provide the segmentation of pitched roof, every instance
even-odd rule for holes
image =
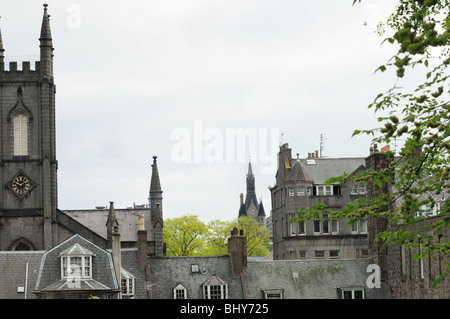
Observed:
[[[95,255],[90,251],[77,243],[72,246],[61,252],[60,255]]]
[[[139,215],[144,214],[146,222],[150,222],[150,209],[146,208],[138,209],[129,208],[131,209],[114,209],[115,218],[118,223],[120,228],[121,240],[124,241],[137,241],[137,234],[139,222]],[[108,219],[109,211],[108,209],[93,209],[91,210],[66,210],[62,212],[80,223],[105,239],[107,239],[107,228],[105,224]],[[148,228],[147,224],[145,228]]]
[[[299,159],[302,168],[306,176],[307,176],[316,184],[324,184],[329,178],[341,176],[345,174],[349,174],[349,175],[362,166],[365,166],[365,158],[361,157],[356,157],[354,158],[323,158],[303,159]]]
[[[286,177],[286,181],[302,181],[311,180],[311,178],[305,174],[305,173],[302,167],[300,160],[296,159],[294,164],[287,178]]]

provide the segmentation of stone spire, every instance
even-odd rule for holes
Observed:
[[[47,11],[47,4],[44,4],[44,10],[42,23],[40,37],[39,39],[40,43],[40,65],[41,75],[47,77],[48,79],[53,77],[53,52],[54,48],[53,48],[51,31],[50,24],[50,16]]]
[[[157,160],[157,156],[153,156],[152,173],[150,188],[150,193],[162,193],[159,175],[156,158]]]
[[[151,211],[152,219],[152,223],[153,223],[160,218],[162,218],[162,196],[163,190],[162,192],[160,181],[157,163],[157,156],[153,156],[152,173],[150,186],[149,197],[149,202]]]

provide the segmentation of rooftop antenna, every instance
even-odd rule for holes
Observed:
[[[286,133],[281,133],[280,136],[280,145],[283,145],[283,137],[285,134]]]
[[[323,154],[322,152],[324,149],[324,144],[326,140],[325,135],[326,134],[320,134],[320,158],[323,158]]]

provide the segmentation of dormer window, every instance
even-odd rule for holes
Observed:
[[[215,275],[213,275],[203,286],[203,298],[206,299],[228,299],[228,286],[226,282],[222,279]]]
[[[92,278],[92,257],[94,254],[90,251],[83,247],[78,244],[76,244],[71,247],[60,253],[61,259],[61,278],[79,278],[88,279]]]

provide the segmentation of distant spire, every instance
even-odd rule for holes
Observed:
[[[253,176],[252,165],[251,166],[251,162],[249,159],[248,172],[247,176]]]
[[[150,188],[150,193],[158,193],[158,192],[162,193],[162,192],[159,175],[156,158],[157,160],[157,156],[153,156],[152,172]]]
[[[4,51],[5,51],[3,46],[3,42],[1,33],[1,29],[0,31],[0,63],[3,63],[4,61]]]

